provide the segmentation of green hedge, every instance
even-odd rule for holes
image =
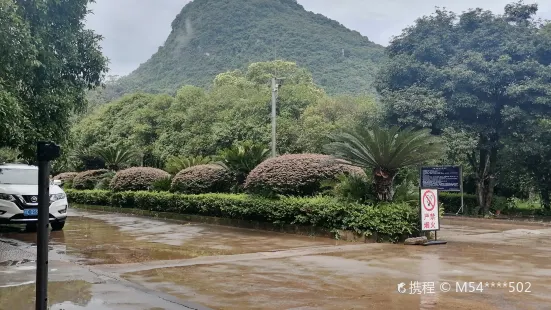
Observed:
[[[373,206],[351,203],[344,203],[329,197],[283,197],[279,199],[271,199],[254,196],[230,194],[213,194],[191,195],[177,194],[165,192],[116,192],[93,190],[89,191],[67,190],[66,192],[71,203],[140,209],[150,211],[201,215],[272,223],[278,225],[291,224],[295,225],[314,226],[332,231],[341,230],[350,230],[368,236],[376,234],[379,240],[390,241],[398,241],[410,236],[418,235],[419,218],[418,209],[413,208],[406,204],[388,204]]]
[[[445,213],[456,213],[459,209],[461,205],[461,193],[439,193],[440,202],[444,205],[444,209]],[[464,214],[469,215],[474,215],[476,207],[478,206],[478,201],[476,195],[468,194],[464,194]],[[505,210],[507,207],[507,200],[505,197],[495,196],[494,195],[492,205],[492,211],[495,211],[496,209]]]

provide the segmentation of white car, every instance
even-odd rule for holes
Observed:
[[[38,167],[34,166],[19,164],[0,164],[0,224],[27,224],[28,229],[35,226],[38,219]],[[67,217],[68,203],[65,192],[57,185],[50,183],[50,192],[49,219],[51,228],[55,231],[63,229]]]

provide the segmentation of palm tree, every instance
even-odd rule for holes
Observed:
[[[183,170],[193,166],[207,164],[211,163],[212,159],[209,157],[197,156],[193,157],[179,156],[173,156],[168,159],[165,169],[167,172],[173,175]]]
[[[139,158],[138,154],[132,150],[118,146],[97,149],[93,151],[93,154],[103,160],[107,169],[114,171],[117,171],[121,169],[125,166],[129,165],[134,162]]]
[[[219,159],[218,164],[233,172],[236,176],[236,180],[239,186],[243,184],[247,176],[251,171],[268,157],[269,153],[269,149],[265,148],[265,146],[260,144],[255,144],[251,141],[245,141],[240,143],[239,143],[232,147],[224,150],[220,152],[218,157]]]
[[[393,182],[400,168],[420,164],[429,160],[437,159],[442,155],[444,145],[438,137],[431,135],[429,130],[415,130],[408,128],[402,130],[398,127],[393,127],[387,130],[379,128],[363,129],[357,132],[341,133],[330,136],[332,142],[325,146],[326,152],[355,166],[372,170],[376,194],[379,201],[392,201],[394,193]]]

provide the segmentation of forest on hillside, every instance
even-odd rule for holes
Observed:
[[[312,72],[315,83],[331,94],[375,94],[373,84],[377,69],[384,59],[384,48],[372,42],[367,38],[322,15],[308,12],[294,0],[243,0],[221,1],[197,0],[187,4],[172,23],[172,31],[164,44],[150,59],[129,75],[121,78],[115,83],[109,83],[107,88],[89,96],[99,102],[111,101],[125,94],[140,91],[150,93],[165,93],[173,95],[182,85],[192,85],[200,87],[209,87],[212,81],[219,73],[235,69],[246,70],[250,63],[282,59],[294,62]]]

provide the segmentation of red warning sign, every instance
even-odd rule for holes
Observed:
[[[439,219],[438,196],[438,190],[434,189],[422,189],[420,197],[421,203],[421,227],[422,231],[430,231],[439,230]]]

